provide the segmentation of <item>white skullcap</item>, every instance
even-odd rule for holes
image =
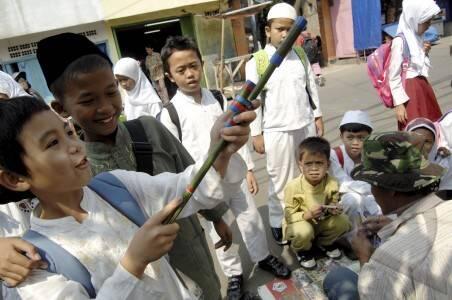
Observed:
[[[286,18],[291,19],[295,21],[297,17],[297,14],[295,8],[287,3],[279,3],[273,6],[272,6],[268,13],[267,17],[267,21],[278,18]]]
[[[367,126],[371,128],[373,131],[373,127],[369,117],[368,113],[360,110],[356,110],[352,111],[347,111],[344,115],[342,120],[340,124],[340,126],[347,124],[354,123],[362,124]]]

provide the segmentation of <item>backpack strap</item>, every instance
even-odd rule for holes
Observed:
[[[135,158],[137,165],[137,171],[147,173],[151,175],[153,174],[153,150],[152,146],[149,142],[143,126],[140,119],[135,119],[123,123],[127,129],[131,137],[132,141],[132,145]]]
[[[182,131],[179,117],[177,111],[175,107],[171,101],[169,101],[162,106],[167,109],[171,122],[176,126],[178,134],[179,141],[182,143]],[[161,112],[160,112],[157,118],[160,120],[161,114]]]
[[[219,103],[222,110],[223,112],[224,110],[224,100],[223,95],[220,90],[211,89],[210,91],[215,98],[218,102]]]
[[[254,59],[255,57],[257,71],[259,79],[261,78],[270,62],[269,58],[265,50],[263,49],[261,49],[253,54]]]
[[[344,158],[343,153],[340,147],[341,146],[336,146],[338,147],[333,148],[335,152],[339,162],[341,166],[341,168],[344,168]]]
[[[140,227],[146,222],[147,218],[137,201],[130,193],[120,180],[109,172],[103,172],[92,178],[88,186],[91,189],[118,211],[139,227]]]
[[[311,95],[311,91],[310,82],[308,74],[308,59],[306,53],[302,47],[296,46],[292,48],[294,51],[300,59],[303,65],[305,71],[306,77],[306,87],[305,87],[309,102],[312,109],[313,111],[317,108],[313,100]]]

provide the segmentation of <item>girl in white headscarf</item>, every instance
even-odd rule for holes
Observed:
[[[162,110],[162,104],[161,100],[144,74],[139,66],[139,62],[131,58],[122,58],[114,65],[114,73],[119,82],[120,86],[125,90],[124,110],[127,120],[132,120],[144,115],[149,115],[155,117]]]
[[[392,42],[391,53],[391,59],[389,69],[389,82],[394,101],[395,111],[398,120],[399,130],[402,130],[410,120],[419,117],[424,117],[434,121],[440,118],[442,114],[434,93],[432,88],[427,79],[430,66],[430,61],[424,50],[424,46],[423,35],[430,25],[432,20],[440,11],[440,9],[433,0],[404,0],[402,4],[402,13],[400,17],[397,34],[404,37],[397,36]],[[406,80],[404,87],[401,76],[404,51],[409,52],[410,59],[406,75]]]
[[[15,97],[24,96],[29,96],[22,88],[11,76],[4,72],[0,71],[0,99],[7,99]]]

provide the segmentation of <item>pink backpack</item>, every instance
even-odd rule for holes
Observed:
[[[372,53],[367,59],[367,66],[368,74],[372,83],[376,90],[383,105],[389,108],[393,108],[394,107],[392,94],[389,83],[389,75],[388,77],[391,54],[391,48],[392,42],[383,44]],[[403,38],[403,59],[401,76],[403,87],[405,87],[406,78],[406,74],[409,64],[410,59],[409,48],[403,35],[396,36]]]

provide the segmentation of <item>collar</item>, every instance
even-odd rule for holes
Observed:
[[[269,43],[264,47],[264,49],[270,57],[272,55],[276,52],[276,47]]]
[[[443,200],[438,197],[433,193],[417,201],[409,207],[399,216],[390,223],[381,229],[378,233],[378,235],[382,241],[389,239],[403,224],[421,214],[439,205],[444,202]]]

